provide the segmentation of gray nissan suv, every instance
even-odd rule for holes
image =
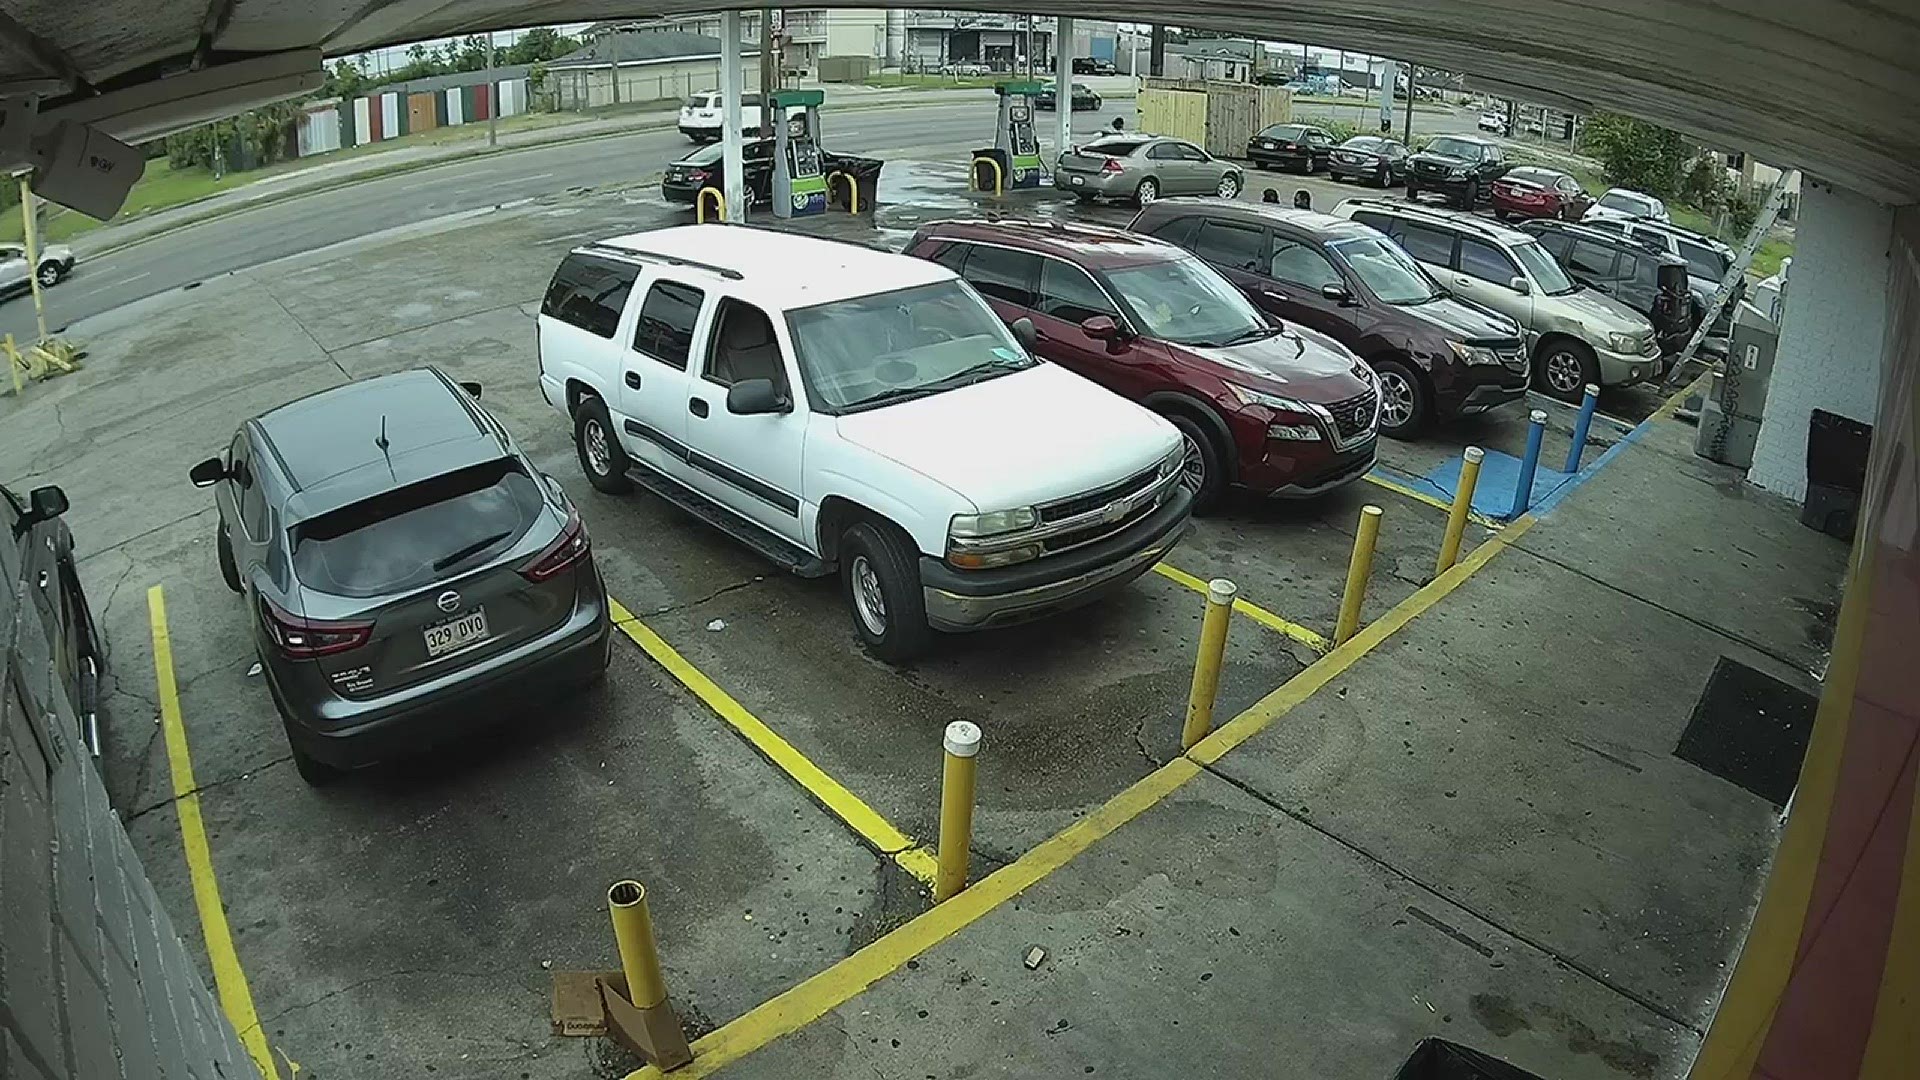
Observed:
[[[226,585],[245,596],[266,684],[284,723],[297,769],[309,783],[474,732],[490,719],[544,717],[553,690],[596,682],[608,663],[611,637],[608,605],[582,520],[556,482],[539,472],[477,400],[478,384],[457,384],[433,368],[351,383],[291,402],[243,423],[225,453],[192,467],[193,484],[213,488],[218,511],[217,554]]]

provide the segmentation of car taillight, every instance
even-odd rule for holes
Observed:
[[[320,620],[294,615],[262,596],[260,601],[263,624],[269,636],[282,654],[291,659],[310,659],[352,650],[366,644],[371,638],[374,622],[362,620]]]
[[[1101,167],[1103,173],[1119,173],[1123,171],[1121,163],[1116,159],[1108,157]]]
[[[539,553],[520,573],[531,582],[543,582],[583,560],[590,553],[590,542],[583,523],[576,510],[570,509],[566,525],[559,537]]]
[[[701,182],[707,180],[711,174],[705,170],[691,170],[686,174],[688,179],[697,182]]]

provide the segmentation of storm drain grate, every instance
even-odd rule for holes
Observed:
[[[1723,656],[1718,662],[1675,749],[1676,756],[1783,808],[1794,789],[1813,725],[1817,701],[1813,695],[1747,665]]]

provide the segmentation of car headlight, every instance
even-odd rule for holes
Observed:
[[[1319,425],[1310,419],[1320,414],[1314,407],[1298,401],[1230,383],[1226,383],[1228,389],[1242,405],[1263,407],[1272,410],[1294,414],[1307,419],[1303,422],[1276,421],[1269,424],[1267,434],[1269,438],[1296,441],[1319,441],[1322,437]]]
[[[1456,356],[1465,363],[1471,365],[1498,365],[1502,362],[1492,349],[1451,340],[1448,344]]]
[[[1184,463],[1185,455],[1185,443],[1184,439],[1158,464],[1157,471],[1158,477],[1163,479],[1180,471]]]
[[[977,514],[954,515],[949,532],[950,536],[958,538],[976,538],[994,536],[1031,528],[1037,523],[1037,514],[1031,506],[1013,509]]]
[[[1641,336],[1635,333],[1619,332],[1612,332],[1607,335],[1608,344],[1613,352],[1637,352],[1641,345]]]

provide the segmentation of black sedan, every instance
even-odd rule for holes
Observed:
[[[51,744],[42,749],[55,760],[79,744],[98,754],[100,746],[96,711],[105,656],[76,570],[73,536],[61,517],[69,507],[62,489],[52,485],[33,488],[24,499],[0,485],[0,544],[13,548],[0,556],[0,679],[12,667],[20,677],[9,692],[34,716],[34,734]],[[9,656],[9,639],[17,652]]]
[[[1334,144],[1330,134],[1319,128],[1302,124],[1274,124],[1260,131],[1248,142],[1245,156],[1261,169],[1273,168],[1294,169],[1310,174],[1328,165]]]
[[[1097,111],[1102,105],[1102,99],[1084,84],[1074,83],[1071,88],[1071,111]],[[1034,109],[1041,111],[1053,111],[1057,109],[1057,89],[1054,83],[1048,83],[1033,98]]]
[[[1389,188],[1405,181],[1409,151],[1400,141],[1377,136],[1361,135],[1349,139],[1331,152],[1328,162],[1330,175],[1337,180],[1356,180]]]
[[[701,189],[711,188],[724,193],[723,143],[715,142],[694,149],[665,169],[661,184],[661,194],[666,201],[692,205]],[[743,142],[744,188],[749,208],[768,205],[770,201],[774,140],[759,138]]]

